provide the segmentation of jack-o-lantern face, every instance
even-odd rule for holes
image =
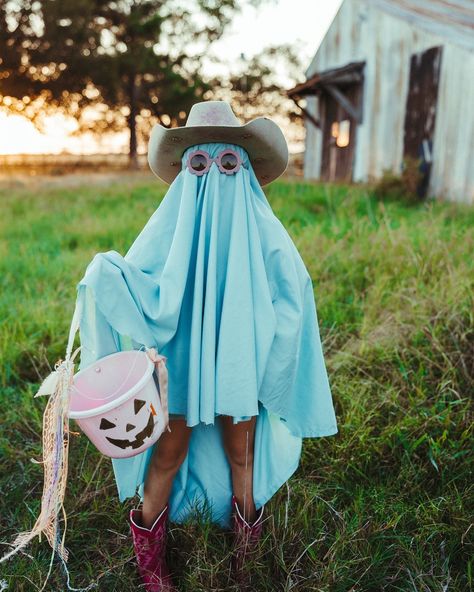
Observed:
[[[130,447],[134,449],[140,448],[144,443],[144,439],[152,436],[154,425],[154,421],[153,417],[156,413],[152,405],[150,403],[150,412],[145,427],[140,431],[136,432],[134,440],[124,439],[118,439],[107,436],[105,437],[109,442],[118,447],[124,449]],[[143,425],[143,420],[141,417],[144,413],[140,413],[141,409],[145,407],[146,402],[136,398],[134,401],[135,423]],[[102,430],[110,430],[117,427],[118,425],[105,418],[102,417],[99,428]],[[126,432],[130,432],[137,429],[135,424],[130,423],[126,423]]]

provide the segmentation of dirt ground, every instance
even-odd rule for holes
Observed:
[[[127,171],[97,172],[93,170],[74,173],[68,173],[59,175],[55,175],[40,173],[16,172],[10,172],[6,173],[0,170],[0,188],[12,188],[16,189],[23,188],[41,187],[42,188],[49,187],[53,188],[62,187],[71,188],[91,184],[99,186],[106,186],[120,181],[120,183],[135,183],[140,180],[152,180],[157,178],[149,171],[145,170],[133,171]]]

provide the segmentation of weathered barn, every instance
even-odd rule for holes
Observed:
[[[464,202],[474,202],[474,0],[344,0],[306,73],[307,80],[287,92],[300,105],[305,98],[306,147],[304,167],[305,177],[329,180],[346,180],[363,181],[379,178],[386,169],[399,174],[406,156],[419,159],[425,176],[424,190],[427,194]]]

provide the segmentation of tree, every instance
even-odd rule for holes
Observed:
[[[292,132],[287,134],[291,142],[297,142],[302,143],[304,136],[304,129],[303,120],[296,105],[286,94],[286,89],[305,79],[303,65],[299,56],[291,45],[269,46],[258,54],[248,59],[242,54],[240,63],[234,64],[234,70],[224,79],[208,81],[214,90],[214,97],[232,102],[235,112],[242,120],[246,121],[259,116],[271,116]]]
[[[183,123],[192,104],[211,88],[200,75],[202,60],[212,42],[219,38],[242,3],[235,0],[21,0],[0,0],[0,93],[5,103],[40,124],[41,115],[58,109],[74,116],[80,124],[80,130],[91,129],[95,131],[119,129],[126,123],[130,132],[129,154],[131,163],[136,165],[137,149],[137,120],[155,118],[167,127]]]

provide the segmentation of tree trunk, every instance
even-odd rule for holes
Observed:
[[[130,112],[128,118],[128,125],[130,133],[129,146],[129,167],[133,169],[138,169],[139,167],[137,153],[137,133],[136,126],[137,108],[138,88],[136,82],[136,74],[132,72],[129,76],[129,102]]]

